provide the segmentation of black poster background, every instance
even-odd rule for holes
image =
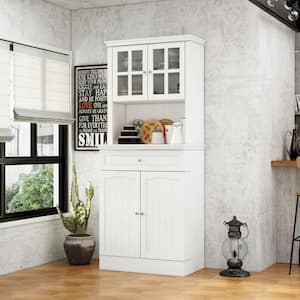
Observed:
[[[75,150],[99,150],[99,145],[106,142],[107,138],[107,65],[97,65],[93,66],[75,66],[75,107],[76,111],[75,130]]]

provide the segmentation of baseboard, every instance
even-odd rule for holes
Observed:
[[[100,269],[104,270],[119,271],[140,273],[153,274],[165,275],[176,276],[186,276],[199,270],[203,268],[203,265],[199,265],[196,261],[192,259],[185,261],[178,261],[156,260],[152,259],[132,258],[123,257],[105,256],[100,256]]]

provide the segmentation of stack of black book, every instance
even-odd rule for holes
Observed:
[[[136,126],[131,126],[127,125],[129,126],[124,126],[122,131],[121,132],[121,136],[119,136],[118,140],[118,144],[143,144],[139,134],[139,130],[134,127]]]

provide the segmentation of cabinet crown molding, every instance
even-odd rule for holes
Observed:
[[[105,41],[106,48],[107,47],[124,46],[132,45],[153,44],[159,43],[178,42],[184,42],[191,41],[204,46],[207,42],[205,40],[200,38],[193,35],[177,35],[173,36],[166,36],[149,38],[131,39],[123,40]]]

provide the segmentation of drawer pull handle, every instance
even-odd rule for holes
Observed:
[[[145,216],[145,213],[143,212],[135,212],[135,215],[138,216]]]

